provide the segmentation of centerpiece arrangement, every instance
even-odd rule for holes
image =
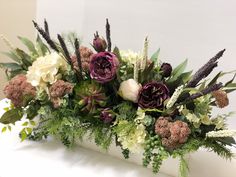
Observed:
[[[76,34],[58,35],[56,41],[50,35],[48,25],[45,19],[44,28],[33,22],[35,27],[39,33],[35,43],[24,37],[18,37],[30,51],[26,52],[13,46],[6,38],[2,37],[11,50],[5,54],[15,61],[10,63],[1,63],[0,66],[4,69],[9,82],[3,91],[6,97],[11,100],[11,106],[6,108],[4,113],[0,119],[0,123],[5,124],[1,132],[9,131],[15,123],[25,117],[26,121],[22,125],[20,136],[22,140],[28,139],[38,141],[53,136],[59,139],[66,147],[71,147],[79,140],[88,139],[92,140],[103,149],[108,150],[111,143],[115,142],[121,149],[125,158],[129,158],[129,153],[143,153],[143,166],[152,166],[154,174],[158,172],[163,160],[171,157],[180,159],[180,176],[187,176],[188,167],[185,159],[185,155],[195,151],[202,147],[214,152],[223,158],[230,159],[234,156],[229,147],[235,145],[234,136],[236,131],[227,129],[226,120],[232,113],[212,116],[212,107],[224,108],[229,104],[228,93],[236,90],[235,76],[235,72],[220,72],[212,78],[206,78],[217,65],[225,50],[220,51],[195,73],[191,71],[185,71],[187,60],[175,67],[159,59],[159,49],[149,57],[148,52],[149,40],[145,38],[142,52],[124,51],[112,46],[109,21],[106,21],[106,40],[96,32],[90,48],[82,45]],[[220,78],[227,74],[233,74],[233,78],[225,83],[219,82]],[[39,117],[39,122],[34,121],[35,117]]]

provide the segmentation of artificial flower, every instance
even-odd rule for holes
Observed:
[[[227,106],[228,106],[229,102],[229,100],[226,92],[220,89],[221,90],[219,90],[212,92],[212,94],[216,101],[216,103],[219,108],[223,108]]]
[[[107,46],[107,44],[104,38],[99,37],[98,33],[97,32],[94,36],[93,42],[93,46],[96,51],[99,52],[104,52],[106,50]]]
[[[160,82],[149,82],[143,86],[139,93],[138,104],[141,108],[146,109],[144,108],[157,109],[163,108],[164,104],[164,101],[169,98],[169,90],[167,87],[167,86]]]
[[[111,109],[110,108],[106,108],[102,110],[100,115],[100,119],[105,123],[110,123],[114,120],[115,116],[115,115]]]
[[[221,130],[217,131],[211,131],[206,134],[206,137],[213,137],[211,138],[217,137],[215,138],[222,137],[231,137],[236,136],[236,130]]]
[[[134,52],[130,50],[126,51],[120,51],[120,54],[123,61],[130,65],[135,65],[136,61],[141,58],[141,54],[139,53]]]
[[[133,101],[131,102],[137,103],[138,99],[139,91],[141,88],[141,84],[137,83],[134,79],[129,79],[125,81],[124,81],[121,83],[119,88],[118,93],[124,100]]]
[[[164,63],[161,65],[161,69],[160,69],[162,72],[162,76],[165,77],[169,77],[171,75],[172,71],[172,66],[168,63]]]
[[[47,84],[52,84],[57,81],[60,76],[59,71],[59,69],[64,70],[66,70],[68,66],[68,65],[64,58],[59,54],[55,52],[54,53],[48,54],[48,55],[37,58],[33,63],[28,69],[26,77],[27,77],[27,81],[32,84],[32,86],[45,88],[46,90]]]
[[[105,83],[110,81],[114,79],[116,75],[117,70],[119,65],[119,62],[115,54],[114,54],[110,52],[99,52],[101,53],[94,54],[92,57],[90,64],[90,77],[100,83]]]
[[[15,107],[21,107],[26,105],[28,101],[29,101],[34,97],[36,96],[36,90],[27,80],[26,76],[22,74],[20,74],[11,79],[9,83],[5,86],[4,91],[3,91],[6,97],[7,98],[11,100]]]

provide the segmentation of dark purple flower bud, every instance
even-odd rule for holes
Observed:
[[[119,64],[119,62],[117,58],[113,53],[109,52],[99,52],[101,53],[94,54],[92,57],[90,64],[90,77],[100,83],[105,83],[110,81],[114,79],[116,75],[116,72],[118,68]]]
[[[107,108],[103,109],[100,115],[100,119],[105,123],[110,123],[114,120],[115,116],[111,109]]]
[[[169,89],[163,83],[159,82],[152,82],[145,84],[142,88],[139,94],[138,105],[142,108],[158,109],[163,108],[164,102],[165,100],[169,98]]]
[[[169,77],[171,75],[172,71],[172,66],[168,63],[164,63],[161,65],[161,69],[163,77]]]
[[[98,52],[104,52],[106,50],[107,46],[107,44],[104,38],[100,38],[97,32],[94,36],[93,45],[94,49]]]

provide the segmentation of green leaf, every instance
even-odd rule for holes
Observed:
[[[14,124],[15,122],[19,120],[23,117],[22,110],[23,109],[15,108],[13,109],[12,109],[4,113],[0,119],[0,123],[6,124],[10,124],[10,123]]]
[[[25,128],[20,132],[21,142],[23,142],[27,137],[27,133]]]
[[[15,54],[15,53],[11,51],[12,52],[1,52],[2,54],[17,62],[17,63],[21,63],[21,58]]]
[[[18,39],[27,47],[30,52],[32,52],[32,54],[37,55],[38,55],[38,54],[33,43],[33,41],[32,43],[29,39],[22,37],[18,36]]]
[[[225,144],[231,146],[236,144],[235,139],[232,137],[225,137],[221,138],[215,138],[216,140]]]
[[[172,77],[168,80],[168,82],[172,82],[178,78],[184,71],[187,65],[188,60],[187,59],[182,63],[180,64],[174,69],[172,73]]]
[[[25,122],[21,125],[23,126],[27,126],[28,124],[28,122]]]
[[[18,70],[22,69],[22,68],[19,64],[15,63],[0,63],[0,68],[5,68],[13,70]]]
[[[117,46],[113,49],[113,52],[117,57],[119,60],[119,61],[123,61],[122,60],[119,49]]]
[[[7,126],[7,127],[10,132],[12,129],[10,125]]]
[[[30,123],[33,127],[34,126],[37,124],[35,122],[31,120]]]
[[[44,56],[48,51],[49,53],[49,49],[48,48],[43,42],[39,35],[38,34],[36,41],[36,48],[38,52],[39,56]]]
[[[208,85],[209,86],[210,86],[216,83],[219,77],[221,77],[223,73],[221,72],[223,71],[220,72],[212,79]]]
[[[235,73],[232,79],[225,84],[226,88],[229,84],[233,83],[234,80],[236,76],[236,73]]]
[[[151,56],[151,61],[153,61],[156,67],[157,65],[158,67],[159,62],[159,58],[160,48]]]
[[[1,131],[2,133],[6,132],[7,128],[8,127],[3,127]]]
[[[22,50],[18,48],[16,50],[18,56],[21,58],[22,62],[27,69],[30,65],[31,67],[32,62],[31,57]]]

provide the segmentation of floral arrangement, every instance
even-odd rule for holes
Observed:
[[[143,153],[143,163],[144,167],[152,166],[153,172],[157,173],[163,161],[169,157],[180,158],[180,176],[187,176],[188,167],[185,158],[186,154],[196,151],[201,147],[206,148],[229,160],[234,156],[229,147],[235,145],[234,136],[236,131],[227,129],[226,120],[232,113],[213,116],[212,111],[213,107],[224,108],[229,104],[228,94],[236,89],[236,82],[234,84],[235,72],[220,72],[211,79],[207,77],[217,65],[225,50],[220,51],[195,73],[191,71],[185,71],[187,60],[173,68],[171,64],[163,62],[159,59],[160,48],[150,57],[148,53],[149,40],[145,38],[142,52],[138,53],[131,51],[121,51],[116,47],[112,48],[110,29],[110,23],[106,20],[106,39],[102,38],[96,31],[91,47],[83,46],[76,34],[58,35],[58,41],[51,38],[49,31],[48,24],[45,20],[43,29],[36,22],[32,22],[39,33],[35,44],[26,38],[18,37],[28,49],[28,53],[12,45],[6,38],[1,36],[11,50],[5,54],[15,62],[0,64],[4,70],[9,81],[4,90],[5,97],[11,100],[11,106],[6,108],[4,113],[0,119],[0,123],[5,124],[1,132],[9,131],[16,122],[25,118],[20,135],[22,141],[26,139],[37,141],[53,136],[61,140],[65,146],[71,147],[79,140],[90,139],[103,149],[108,150],[111,143],[115,142],[121,149],[125,158],[129,158],[130,153]],[[223,76],[227,74],[233,74],[233,78],[224,84],[218,81]],[[35,122],[35,117],[39,117],[39,121]]]

